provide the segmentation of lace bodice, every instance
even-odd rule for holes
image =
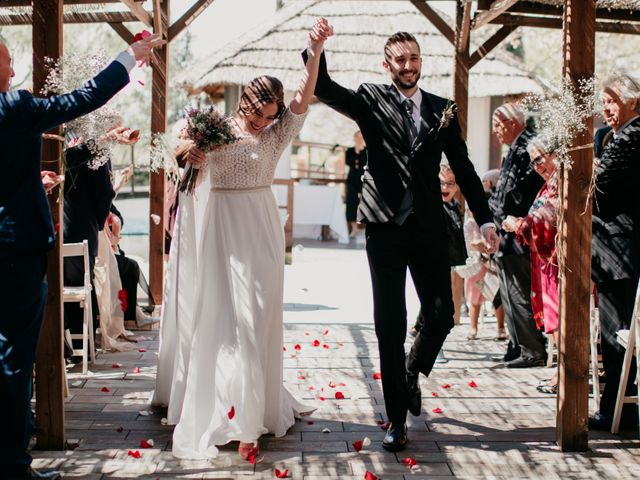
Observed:
[[[212,188],[241,189],[271,186],[276,166],[282,153],[291,140],[299,133],[307,114],[296,115],[287,108],[281,117],[256,136],[243,134],[238,128],[236,134],[240,134],[240,139],[235,143],[220,148],[208,154],[208,166]]]

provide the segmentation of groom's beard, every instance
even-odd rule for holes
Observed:
[[[400,76],[402,74],[407,72],[405,71],[397,72],[392,72],[392,82],[398,87],[402,89],[410,89],[417,85],[421,75],[421,71],[417,69],[417,71],[410,72],[415,74],[415,80],[407,82],[401,79]]]

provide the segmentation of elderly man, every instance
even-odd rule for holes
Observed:
[[[606,383],[601,399],[599,412],[588,420],[590,429],[610,430],[625,350],[617,343],[616,336],[619,329],[629,329],[640,275],[640,203],[637,192],[637,185],[640,175],[640,83],[625,72],[610,75],[603,84],[601,96],[603,103],[603,117],[614,133],[602,152],[601,160],[596,170],[596,185],[593,202],[592,278],[597,287],[603,364],[606,375]],[[639,419],[629,404],[623,414],[621,427],[633,428]],[[634,389],[634,376],[630,374],[627,395]]]
[[[493,132],[501,143],[510,147],[503,161],[499,179],[496,188],[489,201],[490,206],[500,233],[500,247],[496,259],[499,268],[500,284],[500,294],[504,308],[504,313],[509,333],[509,347],[503,358],[508,368],[521,368],[542,366],[546,363],[545,341],[533,318],[530,298],[531,280],[529,252],[526,246],[522,246],[516,241],[515,234],[504,231],[501,226],[507,216],[525,217],[537,193],[544,182],[531,166],[526,147],[534,132],[526,128],[524,114],[516,104],[506,103],[495,110],[492,120]]]
[[[11,55],[6,45],[0,43],[0,143],[4,146],[0,155],[0,168],[3,174],[0,180],[0,304],[3,310],[0,320],[0,411],[4,417],[0,438],[0,471],[3,479],[59,478],[58,472],[39,472],[30,468],[31,458],[26,451],[29,443],[31,427],[30,423],[31,377],[37,342],[42,322],[47,288],[46,279],[46,251],[55,244],[55,235],[40,169],[42,134],[56,126],[85,114],[103,105],[130,81],[128,73],[138,61],[148,61],[152,47],[163,44],[157,35],[133,44],[92,80],[74,92],[45,99],[35,97],[25,90],[9,92],[11,79],[14,75]]]

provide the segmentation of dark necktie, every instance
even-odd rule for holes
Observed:
[[[414,142],[418,135],[417,129],[413,115],[413,109],[414,105],[413,101],[409,99],[405,99],[402,104],[405,114],[406,120],[406,124],[407,132],[409,135],[410,144],[413,145]]]

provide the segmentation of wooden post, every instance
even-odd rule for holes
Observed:
[[[157,301],[163,297],[163,271],[165,223],[165,171],[161,169],[154,173],[150,173],[150,214],[159,216],[160,220],[157,224],[150,218],[149,257],[150,287],[153,297]],[[152,108],[151,129],[152,133],[165,133],[167,128],[168,59],[169,43],[162,47],[154,49],[152,81]],[[168,33],[169,23],[169,0],[162,0],[158,7],[158,2],[153,4],[157,6],[154,11],[154,25],[158,25],[165,38]]]
[[[455,52],[454,61],[454,83],[453,90],[462,136],[466,141],[467,135],[468,110],[469,98],[468,90],[469,78],[469,43],[470,37],[469,14],[470,2],[462,3],[458,2],[456,9],[456,24],[454,48]],[[454,271],[451,275],[452,283],[452,291],[455,309],[454,318],[454,323],[459,325],[461,313],[460,309],[462,301],[464,280]],[[464,199],[460,196],[459,200],[464,204]]]
[[[572,168],[562,170],[562,188],[561,205],[564,215],[560,228],[561,252],[564,256],[564,267],[560,274],[559,330],[560,334],[558,361],[559,373],[559,390],[557,398],[557,442],[563,451],[586,451],[588,447],[588,432],[587,428],[589,385],[589,349],[591,258],[591,208],[589,189],[592,172],[593,152],[591,146],[593,139],[593,123],[592,118],[588,123],[585,131],[576,136],[572,146],[578,148],[571,152]],[[565,0],[563,23],[563,74],[576,87],[581,79],[593,78],[595,63],[595,25],[596,9],[595,0]]]
[[[48,289],[43,327],[41,333],[36,356],[36,408],[37,448],[45,450],[64,450],[64,385],[63,342],[62,271],[61,251],[62,235],[62,199],[59,186],[48,196],[54,224],[58,231],[58,239],[54,249],[47,254],[48,268],[47,273]],[[33,3],[33,90],[37,95],[44,85],[48,72],[44,60],[46,56],[57,60],[63,53],[63,0],[41,0]],[[55,140],[44,140],[41,168],[61,173],[62,144]],[[60,134],[61,129],[57,128],[48,133]]]

